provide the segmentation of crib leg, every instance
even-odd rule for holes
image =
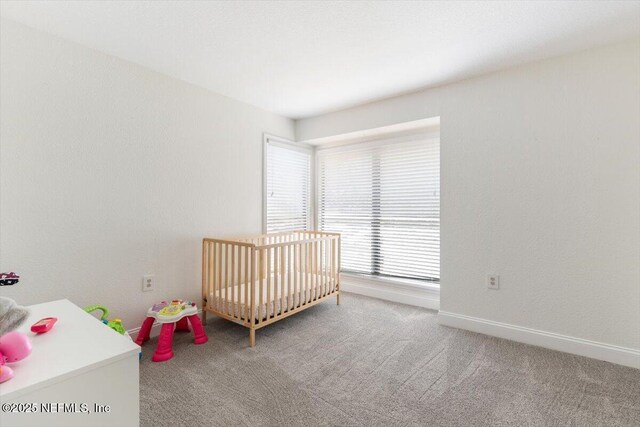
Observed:
[[[337,299],[336,302],[337,300],[337,305],[340,305],[340,294],[338,291],[337,295]]]
[[[206,325],[207,319],[207,312],[204,307],[204,305],[203,304],[203,308],[201,316],[201,321],[203,325]]]
[[[255,329],[251,328],[250,327],[249,343],[250,347],[254,347],[255,345]]]

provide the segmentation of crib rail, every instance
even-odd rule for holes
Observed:
[[[232,239],[203,238],[202,270],[203,321],[206,321],[206,312],[211,313],[250,328],[250,346],[255,345],[255,330],[268,325],[318,303],[335,294],[339,302],[340,270],[340,234],[311,231],[295,231]]]

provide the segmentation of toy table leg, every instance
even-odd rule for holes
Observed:
[[[175,332],[190,332],[190,329],[188,323],[187,317],[182,317],[176,324]]]
[[[151,317],[147,317],[144,321],[142,325],[135,341],[139,346],[142,346],[144,342],[148,341],[150,338],[150,333],[154,320],[155,319]]]
[[[175,324],[173,323],[163,323],[162,327],[157,348],[152,358],[152,361],[157,362],[161,362],[169,360],[173,357],[172,345],[173,335]]]
[[[208,338],[204,330],[201,322],[197,315],[192,315],[187,317],[188,318],[192,326],[195,338],[194,339],[194,344],[203,344],[207,342]]]

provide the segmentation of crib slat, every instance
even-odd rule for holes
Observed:
[[[339,234],[337,241],[337,259],[336,286],[336,292],[340,292],[340,282],[341,260],[341,237]],[[339,306],[340,302],[340,293],[337,294],[337,303]]]
[[[283,247],[274,249],[277,253],[277,267],[273,267],[277,269],[278,277],[278,281],[275,285],[276,289],[276,295],[274,299],[274,311],[276,306],[277,302],[280,308],[277,311],[277,315],[280,316],[283,311],[282,303],[283,295],[283,284],[285,279],[284,276],[284,271],[282,267],[283,263],[283,258],[284,254]],[[285,237],[284,235],[280,239],[282,243]]]
[[[216,273],[217,277],[214,277],[214,290],[215,306],[217,311],[220,311],[221,308],[220,303],[221,291],[220,287],[222,275],[221,256],[221,249],[222,245],[218,243],[214,243],[215,247],[214,262],[214,266]]]
[[[226,278],[226,252],[227,244],[221,244],[220,249],[220,260],[221,280],[219,284],[219,294],[220,298],[219,303],[220,307],[220,311],[224,313],[225,312],[224,305],[225,285],[226,281],[225,276]]]
[[[271,272],[271,250],[270,248],[267,252],[267,269],[268,267],[267,276],[267,298],[266,312],[266,316],[267,320],[270,318],[271,304],[270,305],[271,297],[271,279],[272,281]]]
[[[291,287],[290,263],[291,253],[291,245],[287,245],[285,248],[285,274],[286,280],[284,285],[286,297],[285,298],[285,311],[289,311],[290,307]],[[289,241],[291,240],[289,237]]]
[[[233,245],[229,244],[227,247],[227,261],[225,265],[227,269],[228,273],[228,279],[225,286],[226,295],[225,296],[225,311],[227,315],[233,317],[232,308],[232,294],[233,288],[232,283],[234,274],[233,265],[234,260],[232,259],[233,253]]]
[[[328,263],[327,268],[327,272],[329,284],[329,289],[328,294],[334,293],[333,292],[332,270],[333,266],[332,260],[333,246],[333,241],[331,238],[327,243],[329,249],[328,250],[327,257]]]
[[[243,319],[241,308],[243,287],[243,264],[244,252],[242,247],[238,246],[237,250],[238,250],[237,276],[236,287],[237,291],[236,312],[236,316],[239,320]]]
[[[331,238],[331,257],[330,255],[331,263],[331,281],[332,279],[331,288],[331,292],[333,293],[335,286],[336,281],[335,280],[335,240]]]
[[[298,306],[302,306],[306,297],[305,288],[306,283],[304,270],[305,263],[304,256],[306,248],[306,244],[302,243],[300,244],[299,265],[299,272],[300,280],[299,287],[300,289]]]
[[[235,317],[234,307],[235,299],[235,285],[234,287],[235,281],[235,259],[236,245],[230,245],[231,258],[229,267],[230,269],[230,281],[227,286],[230,286],[230,292],[231,296],[230,297],[228,306],[229,310],[229,314],[233,317]]]
[[[316,273],[318,281],[316,300],[322,296],[323,288],[322,265],[322,240],[317,245],[317,252],[316,256],[317,258]]]
[[[321,269],[322,265],[322,241],[317,242],[316,262],[316,266],[317,288],[316,299],[320,298],[322,294],[322,273]]]
[[[249,289],[250,293],[249,297],[250,299],[250,312],[249,317],[252,328],[254,324],[255,310],[255,300],[256,278],[255,271],[256,265],[255,267],[256,261],[256,250],[251,248],[251,272],[250,274],[251,278],[250,282],[251,284]]]
[[[299,300],[298,286],[299,272],[298,266],[299,258],[299,246],[301,246],[297,244],[293,246],[294,252],[293,264],[294,284],[294,293],[292,297],[292,304],[293,308],[297,307]],[[296,297],[298,298],[298,302],[296,302]]]
[[[201,268],[202,278],[202,303],[203,323],[206,323],[206,306],[205,299],[207,299],[208,289],[208,271],[210,264],[207,263],[208,258],[209,254],[208,247],[208,243],[203,240],[202,251],[202,264]]]
[[[308,256],[309,244],[305,243],[303,246],[303,259],[301,260],[302,264],[302,268],[301,269],[302,273],[303,287],[303,296],[301,305],[305,305],[307,303],[308,295],[307,296],[308,288],[308,270],[309,272],[308,263]]]
[[[279,265],[278,269],[280,278],[279,285],[280,289],[279,294],[280,298],[279,299],[279,306],[278,314],[281,315],[284,310],[283,304],[282,304],[284,296],[283,294],[285,277],[285,272],[283,267],[284,253],[284,246],[277,249],[279,253],[278,261]],[[285,239],[284,235],[281,240]]]
[[[321,271],[323,284],[322,296],[324,297],[326,294],[328,285],[326,268],[327,266],[326,258],[327,256],[327,249],[326,240],[323,240],[322,244],[321,261],[322,267]]]
[[[325,241],[324,244],[325,248],[324,255],[324,266],[325,288],[325,295],[328,295],[330,292],[330,273],[329,269],[330,263],[329,258],[330,260],[330,241]]]
[[[250,248],[246,247],[245,250],[245,268],[244,279],[245,277],[244,286],[244,320],[248,322],[249,318],[247,311],[249,304],[249,289],[248,289],[250,281],[249,267],[250,265]]]
[[[274,278],[274,283],[273,314],[275,318],[278,314],[278,310],[276,310],[276,303],[278,300],[279,289],[279,285],[281,281],[281,277],[280,263],[281,253],[280,248],[274,248],[273,274]],[[281,239],[278,235],[277,239],[278,243]]]
[[[227,250],[229,249],[229,245],[225,243],[222,246],[220,253],[220,262],[222,266],[222,279],[220,282],[220,311],[225,314],[227,314],[227,309],[225,308],[227,299],[226,300],[227,286],[227,271],[228,273],[227,265],[229,258],[227,255]]]
[[[207,287],[207,294],[208,306],[211,308],[215,308],[215,293],[213,288],[215,284],[215,281],[217,272],[215,269],[215,244],[209,242],[207,243],[208,249],[207,261],[208,265],[207,268],[208,272]]]
[[[322,262],[323,268],[323,277],[324,285],[323,296],[328,296],[330,283],[328,271],[329,264],[328,259],[330,247],[329,246],[329,241],[325,240],[323,243],[323,258]]]
[[[313,241],[310,245],[310,260],[309,264],[310,266],[309,270],[310,278],[309,276],[310,281],[309,298],[309,302],[313,302],[315,291],[315,285],[316,281],[315,274],[315,246],[317,245]]]
[[[281,314],[285,312],[284,305],[285,290],[285,286],[287,279],[287,272],[285,268],[286,263],[285,258],[287,254],[286,250],[287,246],[283,246],[280,250],[280,308],[279,312]],[[286,240],[286,236],[283,236],[283,240],[287,241]]]
[[[207,242],[208,248],[207,266],[208,270],[208,284],[207,297],[209,301],[208,304],[210,308],[215,309],[215,292],[214,288],[216,279],[217,271],[215,268],[215,243]]]
[[[280,277],[279,266],[279,256],[278,249],[274,247],[273,252],[273,260],[272,258],[273,266],[273,290],[272,297],[269,301],[272,305],[272,316],[276,317],[277,313],[276,308],[276,302],[278,298],[279,287],[278,286]],[[276,237],[276,242],[280,244],[280,236]]]
[[[294,254],[294,250],[295,246],[291,245],[287,247],[288,259],[287,269],[288,283],[287,312],[292,308],[294,294],[293,296],[293,263],[292,259],[295,255]]]
[[[286,265],[285,255],[287,254],[285,249],[289,246],[284,246],[286,247],[279,248],[281,265],[280,271],[281,279],[280,284],[281,288],[280,299],[280,311],[279,309],[280,314],[284,313],[285,309],[284,302],[285,293],[286,271],[285,267]]]
[[[323,284],[322,294],[323,298],[327,293],[328,289],[327,270],[328,263],[327,262],[327,244],[326,240],[322,240],[322,250],[321,254],[322,260],[322,267],[321,271]]]
[[[303,255],[305,245],[301,243],[299,246],[298,274],[299,278],[299,287],[298,306],[303,306],[304,290],[304,277],[303,268],[304,264]]]
[[[217,286],[219,281],[218,278],[219,274],[219,270],[217,262],[218,254],[218,243],[212,243],[213,248],[212,253],[213,258],[212,261],[212,269],[213,271],[212,278],[213,306],[215,310],[218,310],[218,298],[219,296],[217,292]]]
[[[315,267],[314,271],[316,279],[315,293],[314,300],[319,298],[321,291],[321,283],[320,266],[320,262],[321,242],[318,242],[314,245],[316,246],[316,250],[314,255]]]
[[[237,279],[236,283],[237,293],[236,317],[239,319],[242,319],[241,305],[242,299],[242,276],[243,256],[242,257],[243,252],[242,249],[239,245],[237,248],[238,252]]]
[[[308,268],[306,272],[308,274],[309,286],[308,292],[309,294],[307,302],[308,303],[312,301],[313,293],[313,254],[314,242],[310,243],[309,242],[308,264]]]
[[[319,257],[319,264],[320,262],[319,270],[319,274],[321,283],[320,290],[320,297],[323,297],[325,293],[326,282],[325,269],[324,270],[325,264],[325,255],[324,251],[325,247],[325,242],[324,240],[319,243],[320,250]]]
[[[272,312],[274,318],[277,314],[276,307],[276,302],[278,298],[279,269],[278,268],[278,248],[274,248],[273,251],[273,299],[268,300],[269,304],[273,303],[272,304]],[[276,243],[280,243],[281,238],[278,234],[275,239]]]
[[[313,272],[314,266],[314,258],[313,258],[315,251],[315,243],[311,242],[309,246],[309,268],[308,272],[309,276],[309,297],[308,302],[313,302],[313,293],[315,281]]]
[[[224,307],[224,303],[225,299],[224,298],[226,278],[226,250],[227,244],[220,244],[220,262],[221,280],[219,284],[220,307],[220,311],[224,313],[225,312]]]
[[[260,304],[258,304],[258,322],[262,323],[262,306],[264,298],[262,297],[263,291],[265,260],[265,251],[261,249],[260,254],[260,270],[259,274],[260,286],[260,292],[258,295],[259,301],[260,299]]]
[[[207,288],[206,296],[208,302],[207,303],[208,308],[215,308],[215,293],[213,287],[215,284],[215,273],[216,275],[214,259],[215,261],[215,244],[207,242]]]
[[[285,311],[289,311],[290,306],[291,290],[291,245],[287,245],[285,249],[285,264],[284,262],[285,270],[285,276],[286,280],[284,284],[285,294]],[[290,236],[288,240],[291,240]]]
[[[317,258],[318,246],[318,242],[313,242],[313,256],[312,261],[313,283],[313,295],[312,300],[315,300],[317,296],[318,281],[317,268]]]
[[[240,320],[242,319],[241,307],[242,297],[242,276],[243,256],[243,252],[239,246],[237,248],[237,263],[236,267],[237,271],[235,286],[237,295],[237,299],[234,300],[235,304],[234,309],[236,314],[235,317]]]
[[[326,285],[325,266],[325,252],[324,254],[325,246],[325,242],[324,240],[319,243],[320,248],[319,259],[320,264],[319,273],[321,282],[321,286],[320,297],[324,297]]]
[[[209,265],[206,261],[208,258],[208,245],[203,239],[202,250],[202,264],[201,268],[202,280],[202,293],[203,303],[206,295],[207,283],[208,278],[207,276]],[[203,304],[203,313],[205,308]]]

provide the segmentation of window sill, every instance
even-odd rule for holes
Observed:
[[[394,286],[414,288],[439,292],[440,288],[439,282],[424,282],[417,280],[397,278],[384,277],[353,273],[348,273],[342,272],[340,276],[347,278],[360,281],[366,281],[372,283],[376,283]]]
[[[404,304],[417,306],[435,310],[439,310],[440,298],[440,286],[437,284],[425,284],[411,280],[384,278],[351,273],[341,273],[341,290],[348,292]]]

